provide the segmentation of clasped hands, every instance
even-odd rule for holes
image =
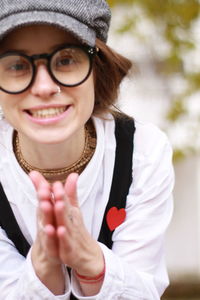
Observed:
[[[69,175],[64,186],[61,182],[56,182],[50,185],[42,175],[36,171],[32,171],[29,175],[35,187],[38,198],[37,225],[38,229],[36,239],[32,247],[32,257],[33,265],[40,269],[40,263],[43,262],[52,270],[58,266],[63,264],[73,269],[81,275],[90,276],[94,276],[100,273],[104,266],[104,261],[102,251],[98,243],[91,236],[88,232],[84,224],[83,218],[78,204],[77,195],[77,186],[78,174],[74,173]]]

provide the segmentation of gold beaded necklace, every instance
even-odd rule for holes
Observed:
[[[85,128],[85,144],[83,152],[80,158],[74,163],[69,166],[63,168],[53,169],[42,169],[35,167],[31,165],[25,160],[21,151],[19,139],[18,134],[15,130],[13,140],[13,145],[15,156],[19,163],[22,168],[27,174],[34,170],[38,171],[39,172],[46,178],[48,182],[53,183],[53,182],[58,180],[64,183],[68,175],[73,172],[80,174],[84,169],[92,157],[94,153],[96,146],[96,135],[94,127],[92,123],[93,122],[88,122]]]

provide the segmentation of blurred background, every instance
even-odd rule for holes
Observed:
[[[107,0],[112,9],[112,22],[108,44],[119,52],[131,59],[134,63],[134,72],[122,83],[118,106],[124,111],[141,120],[145,120],[156,124],[167,133],[174,150],[174,164],[176,176],[176,183],[174,193],[175,210],[172,222],[167,233],[166,246],[166,256],[171,284],[163,296],[162,300],[200,300],[200,14],[200,0]]]

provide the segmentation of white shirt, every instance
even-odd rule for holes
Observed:
[[[32,266],[30,256],[31,248],[26,259],[18,253],[12,242],[8,239],[4,230],[0,228],[0,300],[46,300],[62,299],[69,300],[71,290],[79,300],[158,300],[168,284],[168,278],[166,270],[164,255],[164,235],[172,215],[172,192],[174,181],[174,175],[171,161],[172,151],[165,134],[152,124],[147,124],[135,121],[136,129],[134,140],[133,167],[133,181],[130,187],[126,207],[126,219],[120,226],[115,229],[113,236],[113,246],[112,251],[100,243],[105,258],[106,272],[102,288],[96,296],[88,297],[83,297],[73,274],[71,284],[67,272],[65,272],[66,284],[66,294],[58,296],[53,295],[40,281],[37,277]],[[94,122],[97,134],[97,147],[91,160],[79,178],[78,183],[78,197],[85,224],[88,230],[94,238],[98,239],[104,212],[109,196],[114,164],[116,143],[114,132],[115,124],[113,120],[102,120],[94,117]],[[29,243],[32,244],[36,236],[36,210],[38,201],[32,182],[19,165],[13,152],[12,143],[13,128],[4,121],[0,121],[0,180],[22,231]]]

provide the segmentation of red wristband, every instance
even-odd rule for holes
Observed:
[[[104,267],[102,272],[97,275],[93,277],[92,277],[81,275],[76,271],[75,272],[76,277],[81,280],[78,281],[83,282],[94,283],[99,281],[102,280],[105,274],[105,264],[104,262]]]

